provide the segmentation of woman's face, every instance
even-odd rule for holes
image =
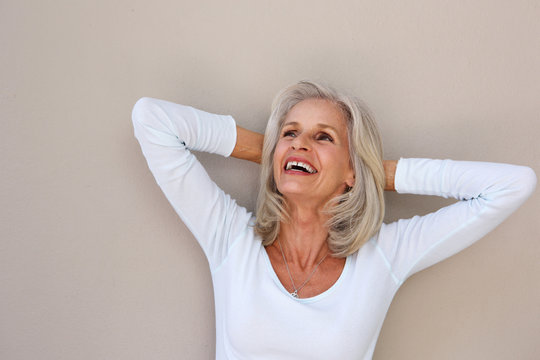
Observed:
[[[307,99],[295,105],[289,112],[284,121],[275,150],[273,160],[274,179],[278,189],[288,200],[298,199],[304,201],[313,200],[317,203],[325,204],[329,200],[345,191],[346,186],[354,186],[354,172],[350,164],[350,159],[347,127],[345,118],[339,108],[329,101],[320,99]]]

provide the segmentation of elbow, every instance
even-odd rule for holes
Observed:
[[[147,97],[141,97],[135,104],[132,110],[132,120],[134,124],[141,123],[144,119],[148,117],[148,113],[150,112],[152,108],[156,106],[154,99]]]
[[[534,191],[536,187],[537,181],[537,177],[533,169],[532,168],[523,166],[521,169],[522,169],[522,173],[520,179],[520,183],[522,187],[524,194],[525,197],[529,197]]]
[[[509,191],[511,188],[514,195],[518,205],[519,206],[527,200],[531,196],[535,189],[537,182],[537,177],[534,171],[530,167],[524,166],[517,166],[513,174],[513,180],[510,184]]]

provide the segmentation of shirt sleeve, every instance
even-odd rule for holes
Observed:
[[[132,116],[135,136],[138,140],[149,167],[157,182],[174,209],[199,242],[208,259],[212,271],[218,267],[226,257],[232,244],[241,232],[245,230],[251,216],[244,208],[239,206],[212,181],[205,170],[190,150],[204,151],[228,157],[234,148],[236,140],[236,128],[234,119],[230,116],[212,114],[190,107],[150,98],[142,98],[134,106]]]
[[[381,230],[377,243],[385,255],[393,273],[399,283],[415,273],[445,259],[469,246],[493,229],[519,207],[532,193],[536,184],[536,176],[532,169],[522,166],[493,163],[421,159],[400,159],[396,171],[395,186],[398,193],[442,196],[446,198],[452,197],[460,201],[429,214],[402,220],[384,226]]]

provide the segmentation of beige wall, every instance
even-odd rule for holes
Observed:
[[[540,175],[540,8],[538,0],[408,1],[274,1],[71,1],[5,0],[0,3],[0,147],[1,151],[0,282],[0,359],[211,359],[214,355],[213,299],[209,272],[201,250],[165,200],[150,174],[133,135],[130,119],[131,107],[140,96],[151,96],[189,104],[212,112],[232,114],[242,126],[262,132],[273,95],[282,87],[301,79],[322,79],[363,98],[372,107],[384,135],[386,158],[420,156],[507,162],[530,165]],[[534,359],[540,357],[540,220],[539,191],[517,213],[492,233],[462,253],[411,278],[398,293],[389,312],[375,352],[375,359]],[[249,209],[254,207],[258,166],[201,154],[201,160],[218,183]],[[431,210],[446,203],[434,198],[388,195],[389,220]]]

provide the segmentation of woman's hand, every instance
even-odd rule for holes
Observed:
[[[248,130],[244,128],[236,126],[237,134],[236,144],[231,156],[237,158],[254,162],[259,163],[261,162],[263,142],[264,137],[262,134]],[[383,165],[385,172],[385,177],[386,181],[385,190],[390,191],[395,191],[394,182],[395,173],[397,165],[397,160],[384,160]]]

